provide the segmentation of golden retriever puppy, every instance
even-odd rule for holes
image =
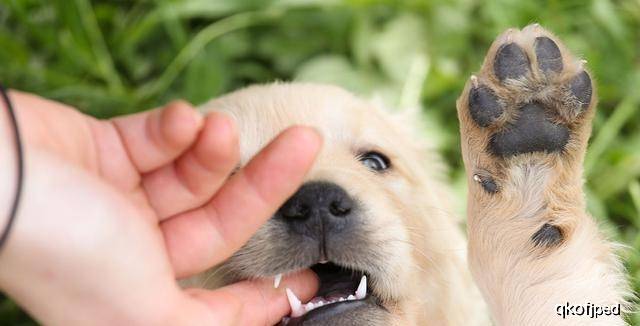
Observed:
[[[291,315],[281,321],[283,325],[490,325],[490,315],[497,325],[624,324],[619,314],[587,318],[557,314],[564,304],[620,305],[626,287],[619,264],[586,211],[582,191],[581,167],[595,104],[595,93],[589,75],[554,36],[534,25],[521,31],[511,30],[500,36],[491,48],[479,75],[472,77],[458,102],[463,154],[469,182],[468,220],[470,266],[485,300],[480,295],[467,268],[467,246],[459,222],[448,205],[453,199],[444,180],[444,170],[437,155],[413,128],[413,117],[402,114],[391,114],[334,86],[311,84],[283,83],[250,87],[208,102],[202,109],[224,111],[235,119],[240,135],[241,161],[243,165],[278,133],[291,125],[313,126],[324,136],[324,146],[305,182],[241,250],[223,264],[189,282],[193,285],[213,287],[244,278],[274,278],[276,287],[280,276],[308,267],[317,273],[322,284],[315,298],[303,303],[289,289],[281,289],[291,304]]]
[[[483,313],[481,297],[474,287],[466,262],[466,244],[458,220],[452,214],[448,204],[450,198],[446,186],[442,181],[445,172],[436,154],[421,144],[419,134],[413,134],[403,117],[395,117],[339,88],[326,85],[292,83],[250,87],[216,99],[205,105],[205,110],[219,110],[230,114],[236,122],[240,136],[241,164],[245,163],[279,132],[292,125],[314,126],[324,136],[324,146],[306,180],[295,195],[287,201],[244,247],[225,263],[199,279],[194,285],[212,287],[238,279],[274,277],[310,267],[319,275],[321,282],[320,290],[313,300],[301,303],[291,294],[292,316],[286,323],[292,325],[473,325]]]

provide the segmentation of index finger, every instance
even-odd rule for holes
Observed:
[[[210,201],[202,207],[179,215],[165,221],[161,225],[168,253],[177,276],[182,277],[192,275],[202,271],[229,257],[233,252],[240,248],[277,209],[280,205],[296,191],[313,163],[322,143],[320,135],[313,129],[306,127],[293,127],[284,131],[251,160],[245,167],[234,174]]]

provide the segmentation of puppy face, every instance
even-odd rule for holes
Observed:
[[[250,240],[246,245],[214,273],[225,277],[225,282],[249,278],[270,277],[312,267],[321,280],[320,290],[310,302],[294,309],[292,317],[282,322],[291,325],[381,325],[418,323],[424,319],[439,320],[444,318],[447,303],[438,303],[439,307],[428,306],[430,300],[449,300],[456,286],[447,285],[444,290],[445,277],[456,279],[464,252],[462,239],[447,211],[443,188],[433,175],[435,157],[425,166],[425,154],[406,131],[407,127],[399,124],[371,105],[338,88],[311,84],[276,84],[248,88],[209,102],[204,108],[228,112],[236,121],[240,133],[241,165],[245,163],[281,131],[292,125],[314,126],[324,137],[324,146],[305,182],[299,189]]]

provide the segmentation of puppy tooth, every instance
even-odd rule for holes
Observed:
[[[282,274],[279,274],[275,276],[274,281],[274,288],[278,288],[280,284],[282,276]]]
[[[363,275],[357,289],[355,293],[355,297],[358,299],[363,299],[366,297],[367,291],[367,279],[365,275]]]
[[[347,300],[354,300],[357,298],[353,295],[349,295],[347,298]]]
[[[483,182],[482,181],[481,177],[479,175],[475,174],[473,176],[473,180],[479,183]]]
[[[341,297],[337,300],[341,302],[346,300],[345,299],[344,297],[343,297]]]
[[[300,301],[292,291],[288,288],[286,288],[286,292],[287,296],[291,309],[291,317],[299,317],[303,315],[304,315],[305,311],[303,307],[302,306]]]
[[[306,311],[307,312],[308,312],[316,308],[316,306],[312,303],[310,302],[306,304],[304,308]]]

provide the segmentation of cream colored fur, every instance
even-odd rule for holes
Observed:
[[[531,25],[521,30],[511,29],[500,35],[491,47],[479,74],[471,79],[458,101],[458,112],[461,125],[462,150],[469,183],[468,222],[470,268],[490,308],[492,317],[497,325],[625,325],[622,316],[604,316],[592,318],[574,316],[563,320],[556,313],[556,307],[567,302],[571,304],[609,306],[620,304],[624,310],[629,288],[621,264],[615,253],[616,245],[604,239],[592,217],[587,214],[583,190],[582,165],[597,100],[594,92],[588,108],[581,114],[572,111],[564,101],[566,89],[561,86],[586,67],[582,61],[575,59],[556,37],[538,25]],[[559,123],[567,123],[571,131],[571,138],[562,153],[547,153],[541,152],[517,155],[511,158],[497,158],[486,151],[490,136],[497,126],[480,129],[468,113],[468,96],[470,88],[475,82],[493,85],[507,108],[497,127],[505,124],[515,117],[513,110],[530,101],[539,101],[554,109]],[[493,59],[501,45],[515,41],[527,54],[534,68],[537,64],[533,47],[535,37],[547,36],[557,43],[562,54],[564,69],[560,75],[545,78],[537,69],[524,82],[508,81],[502,85],[493,74]],[[530,237],[546,223],[557,225],[562,232],[563,238],[559,245],[548,248],[534,246]],[[480,171],[494,176],[501,188],[497,194],[488,194],[472,176]]]
[[[476,127],[467,112],[468,84],[458,103],[464,161],[467,169],[469,186],[468,210],[469,258],[474,278],[488,305],[488,310],[479,294],[467,268],[466,242],[450,204],[454,199],[444,181],[444,169],[438,156],[400,115],[393,115],[336,87],[316,84],[278,83],[264,86],[253,86],[213,100],[202,107],[204,111],[224,111],[236,120],[241,138],[241,165],[245,163],[279,132],[292,125],[314,126],[323,135],[325,146],[306,180],[327,180],[338,184],[363,201],[368,212],[369,242],[378,249],[381,270],[370,275],[373,289],[393,316],[391,320],[381,321],[379,325],[489,325],[490,315],[496,325],[624,325],[621,317],[592,319],[560,319],[555,307],[565,303],[607,305],[624,302],[627,287],[622,268],[614,252],[614,245],[604,240],[592,218],[586,213],[582,184],[582,163],[594,110],[576,122],[566,154],[525,154],[500,161],[483,151],[489,138],[489,133]],[[271,263],[257,256],[251,261],[239,259],[192,280],[191,284],[215,288],[228,279],[224,276],[238,266],[262,265]],[[392,160],[393,170],[383,175],[375,175],[363,168],[355,158],[360,151],[372,149],[385,153]],[[558,247],[538,248],[531,243],[531,235],[549,220],[562,228],[564,239]],[[532,39],[541,33],[558,39],[535,25],[520,32],[511,30],[499,38],[489,51],[488,58],[493,58],[499,44],[515,40],[530,52]],[[488,194],[472,178],[479,168],[494,175],[501,186],[499,194]],[[270,227],[264,226],[248,246],[264,252],[266,258],[274,249],[269,244]],[[553,97],[553,93],[529,95],[516,83],[502,90],[512,101],[528,101],[532,96]],[[566,78],[583,68],[558,41],[563,54]],[[492,60],[487,59],[479,76],[491,80]],[[273,277],[257,271],[248,277]],[[576,119],[574,113],[568,112],[562,119]]]
[[[201,109],[224,111],[231,115],[237,123],[241,137],[241,164],[245,163],[261,148],[279,132],[289,126],[298,124],[312,126],[322,132],[325,146],[306,180],[328,180],[339,184],[366,203],[370,212],[371,242],[380,244],[382,259],[379,263],[385,266],[385,272],[371,276],[374,286],[395,317],[394,323],[401,325],[481,325],[485,315],[483,302],[474,285],[466,266],[466,247],[458,219],[452,213],[447,187],[443,182],[444,169],[436,153],[426,147],[406,124],[406,119],[399,115],[394,116],[336,87],[326,85],[277,83],[263,86],[253,86],[209,102]],[[366,148],[379,150],[390,157],[394,167],[392,172],[383,176],[377,176],[366,170],[355,158],[357,151]],[[207,279],[205,286],[216,286],[220,279],[210,274],[199,280]],[[269,275],[254,275],[261,278]]]

